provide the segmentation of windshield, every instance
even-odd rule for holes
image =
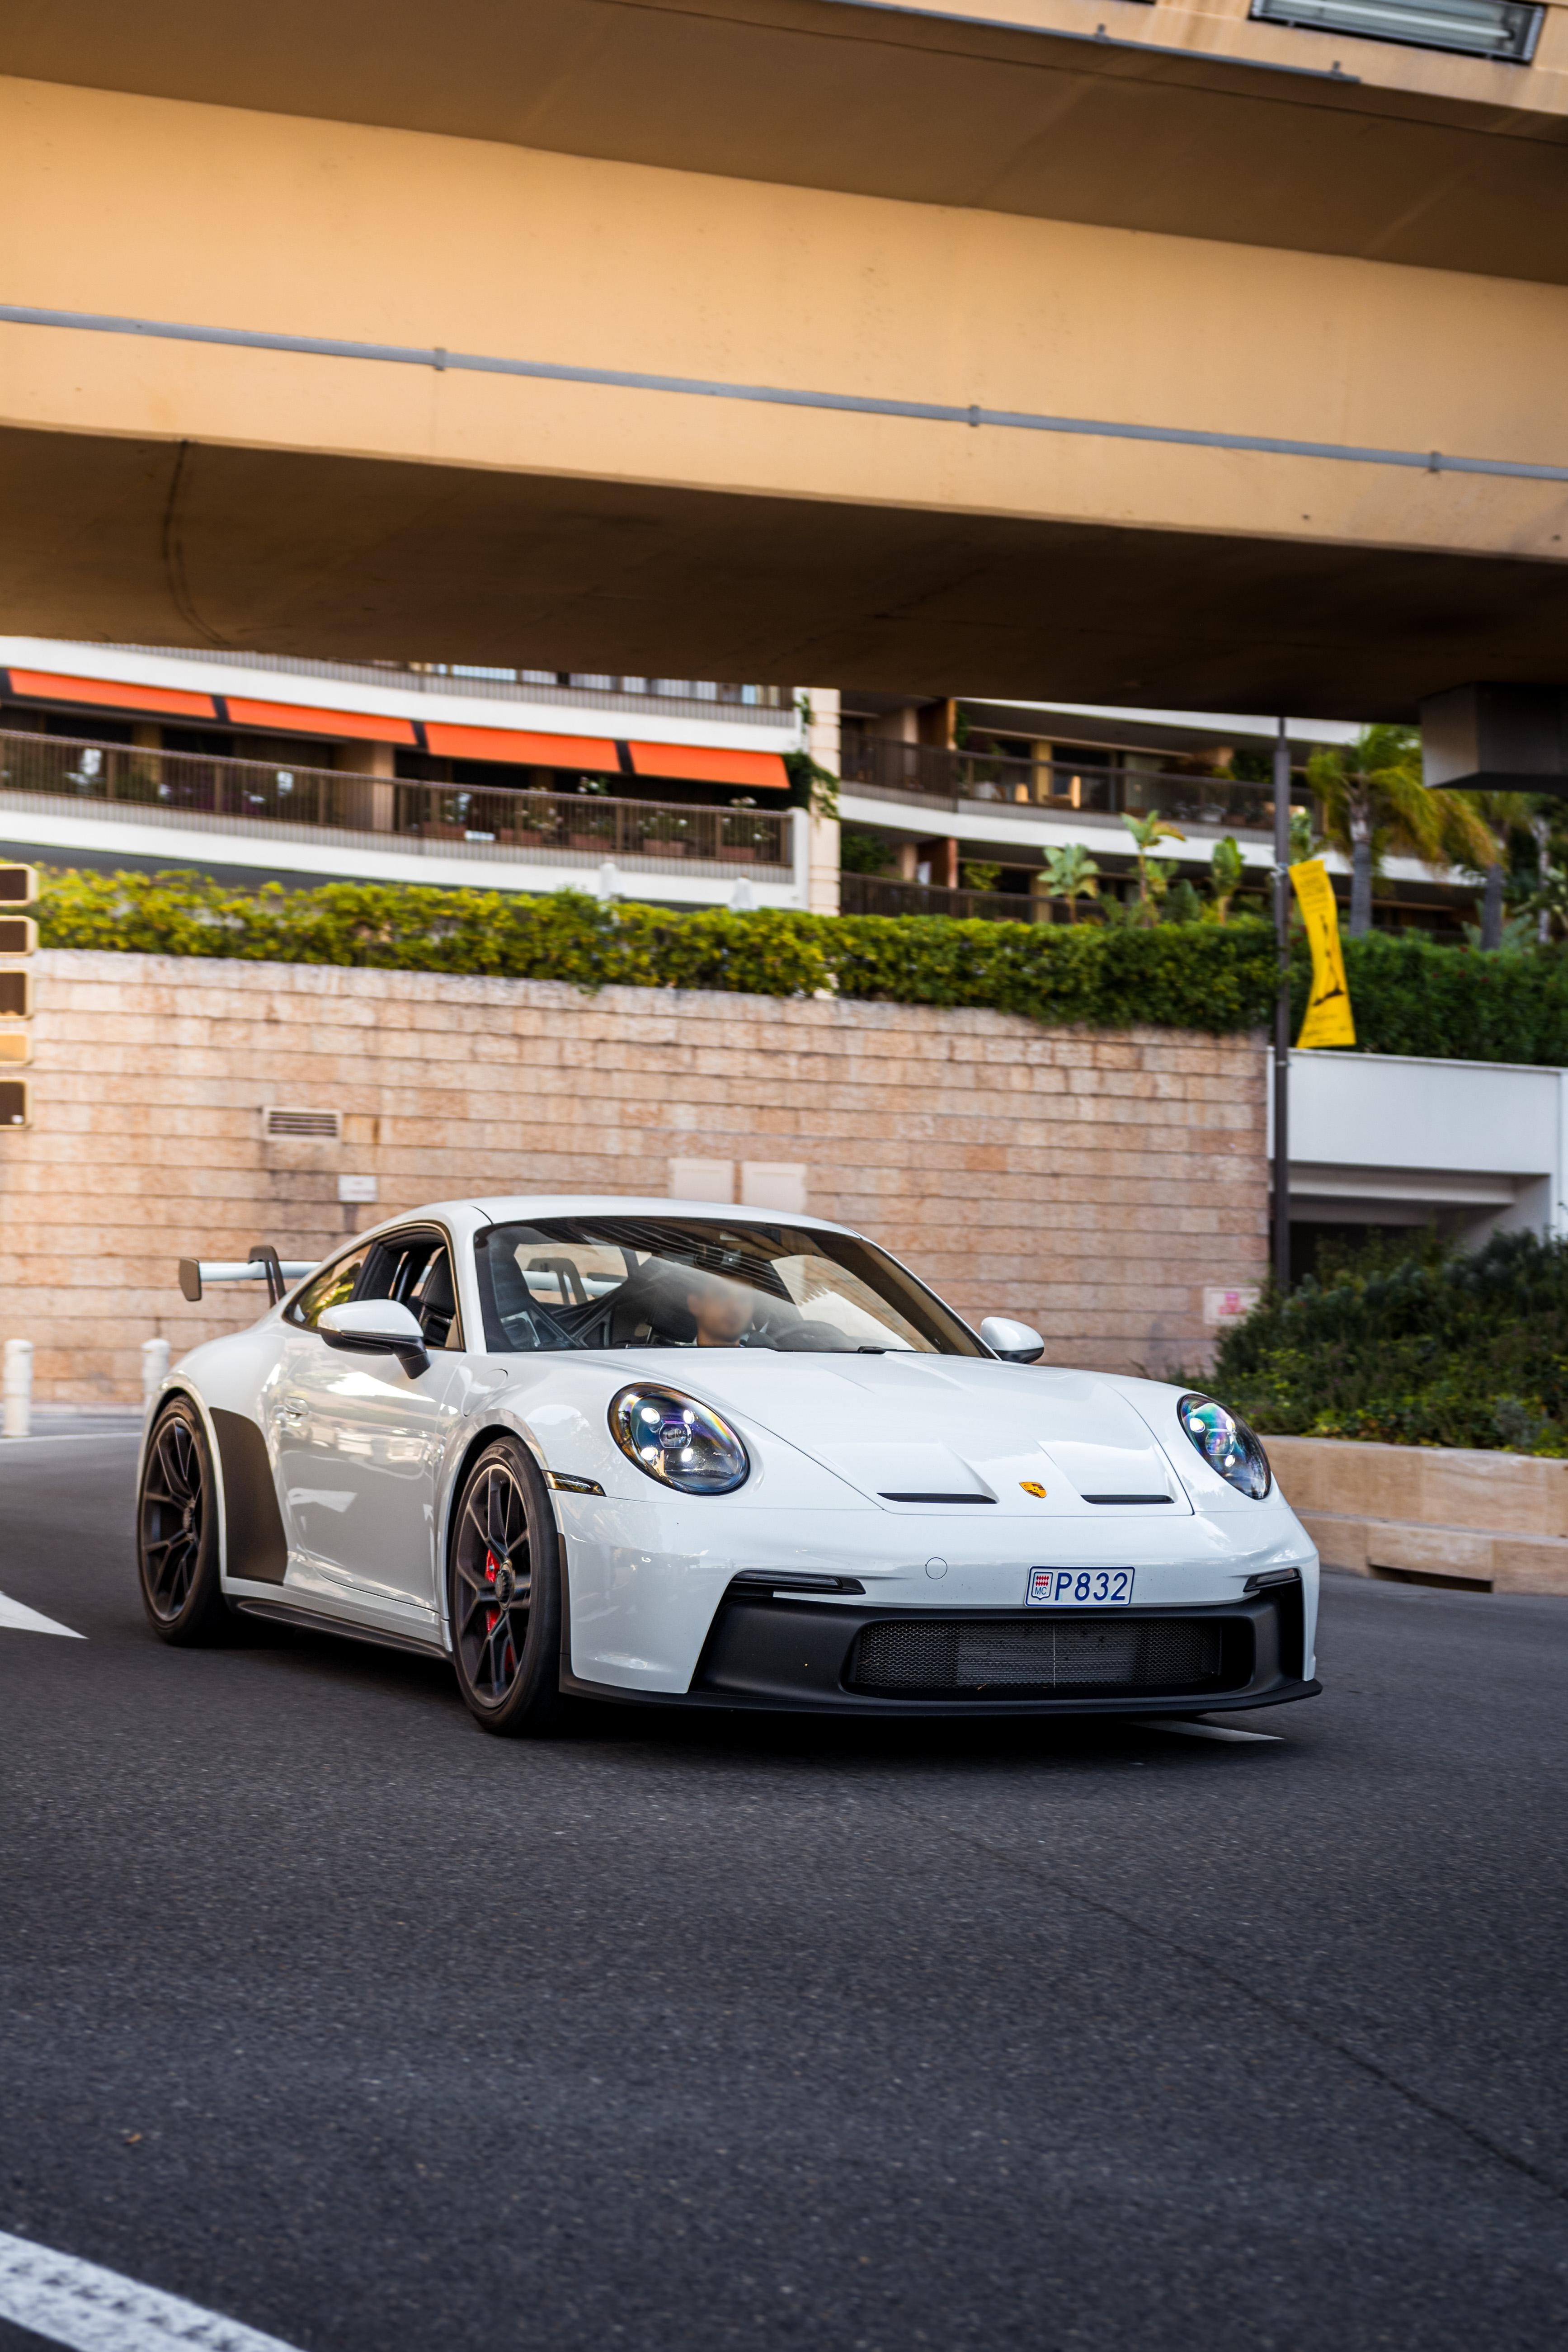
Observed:
[[[805,1352],[921,1352],[979,1356],[986,1351],[963,1323],[895,1263],[867,1243],[837,1234],[677,1217],[665,1218],[569,1218],[495,1226],[476,1236],[475,1250],[489,1346],[499,1351],[568,1349],[738,1347]]]

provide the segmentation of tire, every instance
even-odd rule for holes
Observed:
[[[161,1408],[149,1438],[137,1503],[137,1547],[140,1590],[147,1616],[159,1639],[174,1645],[191,1646],[220,1641],[230,1632],[231,1616],[220,1589],[218,1507],[210,1451],[199,1413],[187,1397],[175,1396]]]
[[[559,1688],[562,1607],[560,1546],[542,1479],[525,1446],[504,1434],[489,1443],[465,1473],[454,1516],[448,1547],[447,1597],[454,1667],[463,1699],[479,1725],[498,1737],[545,1736],[559,1728],[567,1710]]]

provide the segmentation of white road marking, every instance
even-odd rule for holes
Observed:
[[[85,1638],[68,1627],[52,1620],[0,1592],[0,1630],[13,1630],[56,1635],[75,1639]]]
[[[1178,1735],[1226,1742],[1260,1742],[1283,1745],[1283,1735],[1265,1734],[1243,1728],[1223,1726],[1184,1718],[1133,1718],[1139,1727]]]
[[[194,2347],[200,2352],[294,2352],[279,2339],[91,2263],[0,2231],[0,2316],[76,2352],[174,2352],[174,2347]]]

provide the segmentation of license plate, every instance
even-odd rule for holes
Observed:
[[[1130,1604],[1133,1597],[1134,1571],[1131,1568],[1083,1569],[1035,1567],[1029,1570],[1026,1600],[1027,1606],[1108,1606]]]

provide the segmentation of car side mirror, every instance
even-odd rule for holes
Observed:
[[[428,1368],[429,1357],[422,1328],[413,1313],[402,1303],[385,1299],[365,1299],[329,1307],[323,1311],[315,1328],[328,1346],[350,1352],[395,1355],[408,1378],[416,1378]]]
[[[979,1337],[1004,1361],[1025,1364],[1037,1361],[1045,1353],[1045,1340],[1032,1327],[1005,1317],[988,1317],[980,1323]]]

